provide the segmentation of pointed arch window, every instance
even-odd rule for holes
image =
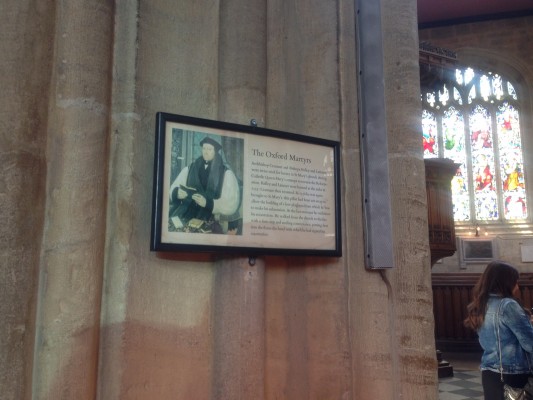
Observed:
[[[451,159],[460,165],[452,181],[452,195],[454,207],[454,217],[456,222],[490,222],[494,223],[517,222],[527,219],[528,215],[520,123],[520,103],[512,82],[498,74],[466,68],[456,70],[454,79],[449,80],[437,89],[429,90],[422,94],[422,125],[424,158],[442,157]]]

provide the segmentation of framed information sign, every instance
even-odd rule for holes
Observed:
[[[340,196],[339,161],[339,142],[251,126],[241,125],[159,112],[156,117],[156,130],[151,243],[151,251],[223,252],[240,253],[248,256],[278,254],[341,256]]]

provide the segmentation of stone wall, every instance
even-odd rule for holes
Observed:
[[[2,55],[0,63],[0,164],[2,168],[0,198],[0,390],[5,399],[29,399],[31,395],[32,364],[34,344],[38,276],[45,216],[46,156],[49,81],[52,55],[54,8],[49,2],[24,1],[3,1],[0,14],[1,31],[0,48]]]
[[[390,164],[395,268],[387,271],[366,271],[364,262],[359,143],[357,59],[353,2],[344,0],[319,2],[270,0],[189,1],[159,0],[114,3],[92,0],[51,2],[7,1],[9,13],[4,14],[0,44],[15,55],[2,62],[2,113],[2,144],[2,166],[8,166],[2,197],[4,218],[1,311],[9,323],[2,328],[0,379],[5,399],[205,399],[209,398],[286,399],[437,398],[437,386],[423,164],[419,136],[419,101],[416,2],[382,1],[389,160]],[[337,258],[263,256],[252,267],[245,255],[149,252],[155,113],[161,111],[246,124],[254,117],[264,127],[341,141],[343,257]]]

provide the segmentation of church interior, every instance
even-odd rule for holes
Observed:
[[[2,259],[0,270],[0,397],[5,400],[136,399],[289,399],[412,399],[443,400],[481,398],[476,367],[480,349],[476,334],[462,326],[473,287],[488,262],[499,259],[512,264],[520,271],[520,298],[526,308],[533,306],[533,1],[345,0],[311,2],[272,0],[141,0],[134,2],[94,0],[4,0],[1,6],[0,113],[2,188],[0,192]],[[338,251],[320,255],[320,250],[271,252],[234,246],[228,231],[213,233],[225,251],[204,251],[205,232],[186,233],[200,242],[186,250],[150,249],[156,213],[157,114],[162,112],[301,135],[309,142],[338,144],[338,179],[335,183],[335,222],[340,228]],[[250,199],[246,134],[242,140],[212,142],[216,151],[223,149],[232,163],[245,160],[233,171],[245,210]],[[387,188],[378,199],[389,217],[385,235],[368,245],[370,234],[383,220],[368,218],[369,188]],[[376,115],[384,136],[380,149],[365,148]],[[178,160],[192,159],[193,141],[186,147],[175,144]],[[386,181],[370,182],[369,161],[385,173]],[[246,212],[236,233],[248,241]],[[369,265],[371,253],[389,260],[383,265]],[[304,233],[293,233],[290,242],[307,244]],[[373,9],[369,21],[361,20],[362,11]],[[365,58],[379,63],[366,71]],[[367,160],[376,149],[383,158]],[[212,198],[201,206],[215,209]]]

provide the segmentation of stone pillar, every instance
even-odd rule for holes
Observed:
[[[40,267],[33,387],[33,399],[94,399],[96,395],[102,277],[104,260],[107,180],[107,158],[113,29],[113,3],[91,0],[57,1],[55,21],[55,49],[52,64],[52,78],[49,101],[46,200],[45,222]]]
[[[216,270],[214,318],[214,353],[213,398],[238,398],[259,400],[264,398],[264,345],[265,341],[264,320],[264,286],[265,262],[259,258],[254,266],[249,265],[247,257],[221,260],[215,266]],[[219,67],[219,119],[224,121],[248,124],[253,117],[260,126],[264,126],[266,86],[266,5],[261,0],[230,0],[221,2],[220,18]]]
[[[265,340],[264,305],[264,278],[265,262],[261,259],[257,259],[255,265],[250,265],[246,258],[221,260],[216,266],[217,270],[215,290],[214,319],[214,358],[213,399],[264,399],[264,362]]]
[[[427,209],[425,185],[425,176],[420,136],[421,116],[418,52],[417,10],[415,1],[399,3],[393,0],[382,0],[382,17],[384,44],[384,71],[387,117],[390,181],[391,185],[394,247],[396,266],[393,270],[384,271],[381,277],[388,286],[388,310],[387,321],[390,334],[390,354],[393,379],[391,388],[393,397],[407,399],[422,398],[430,400],[438,399],[438,386],[434,331],[429,243],[427,232]]]
[[[4,0],[0,7],[0,54],[0,122],[0,163],[2,170],[0,189],[0,349],[0,397],[4,400],[26,400],[31,398],[31,381],[35,320],[35,296],[37,288],[39,260],[43,225],[46,170],[45,156],[47,108],[47,97],[49,81],[54,8],[53,2],[38,2],[27,0]]]

